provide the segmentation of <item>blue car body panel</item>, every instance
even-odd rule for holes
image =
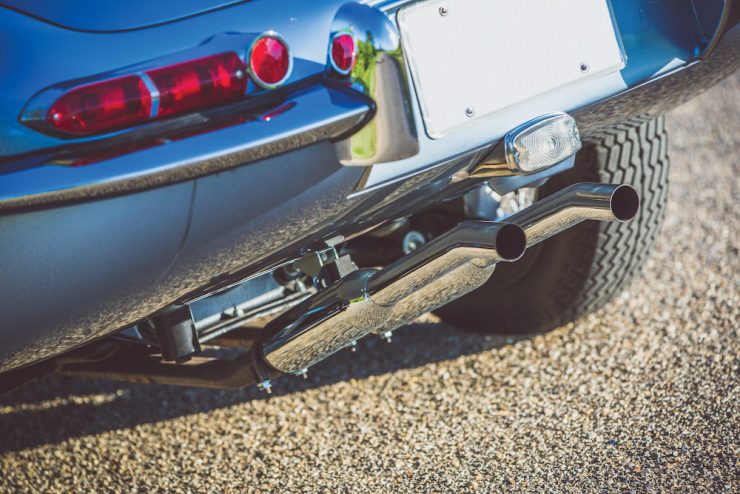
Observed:
[[[92,32],[107,32],[140,29],[206,13],[240,3],[244,3],[249,0],[160,0],[156,1],[134,0],[100,2],[96,0],[47,0],[36,2],[30,2],[22,0],[4,0],[2,4],[17,11],[36,18],[41,21],[68,29]]]

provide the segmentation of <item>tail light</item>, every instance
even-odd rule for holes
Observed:
[[[98,83],[90,84],[76,88],[60,97],[51,107],[46,114],[46,121],[55,128],[68,133],[83,134],[112,130],[141,123],[150,118],[152,101],[150,93],[143,81],[137,76],[127,76]]]
[[[248,55],[248,61],[250,74],[256,83],[265,88],[271,89],[280,85],[289,77],[292,67],[292,60],[289,49],[285,41],[280,37],[274,33],[267,33],[257,38],[250,47]]]
[[[348,75],[354,67],[356,61],[357,49],[355,39],[350,33],[336,33],[332,38],[329,56],[331,67],[338,74],[344,76]]]
[[[146,72],[93,83],[71,89],[56,100],[41,118],[33,116],[22,115],[21,120],[31,125],[44,119],[43,129],[50,127],[69,134],[83,135],[104,132],[140,124],[157,117],[164,117],[234,101],[244,97],[247,91],[247,72],[255,83],[264,88],[272,89],[282,84],[289,78],[292,68],[292,59],[286,42],[277,33],[269,32],[258,37],[250,46],[246,62],[234,52],[228,52],[150,70]]]
[[[147,72],[159,94],[159,105],[155,116],[163,116],[180,113],[195,109],[219,104],[238,99],[246,93],[246,64],[234,53],[225,53],[158,69]]]

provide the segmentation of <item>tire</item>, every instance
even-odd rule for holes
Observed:
[[[478,289],[435,311],[443,320],[465,330],[487,333],[519,334],[545,332],[601,307],[624,289],[637,274],[652,249],[663,219],[667,198],[669,161],[667,155],[667,137],[663,116],[656,118],[640,117],[598,131],[584,137],[584,147],[577,157],[574,168],[549,180],[539,191],[540,198],[578,182],[624,183],[634,186],[642,200],[640,210],[632,222],[622,223],[586,221],[529,249],[519,261],[512,263],[500,263],[487,283]]]

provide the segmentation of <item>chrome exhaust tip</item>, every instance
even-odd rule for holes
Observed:
[[[540,200],[523,210],[509,217],[506,221],[519,225],[525,232],[527,239],[527,249],[562,231],[572,227],[585,220],[592,220],[626,222],[632,219],[639,212],[640,201],[636,190],[630,185],[590,183],[577,183]]]
[[[523,229],[517,225],[509,223],[504,223],[496,233],[494,242],[496,250],[502,261],[515,261],[522,257],[527,247],[526,235]]]
[[[628,185],[619,185],[613,190],[610,200],[610,208],[616,221],[625,222],[632,220],[636,215],[639,210],[640,200],[636,190],[632,187]]]

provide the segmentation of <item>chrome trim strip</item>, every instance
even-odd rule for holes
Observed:
[[[150,94],[151,104],[150,119],[155,118],[158,114],[160,103],[160,94],[158,89],[152,80],[149,75],[144,72],[139,72],[141,73],[136,74],[142,81],[146,87]]]
[[[419,151],[419,141],[413,112],[410,88],[399,32],[394,22],[379,10],[355,3],[347,3],[339,9],[332,24],[331,33],[353,32],[357,48],[356,66],[366,70],[353,70],[349,81],[338,81],[337,83],[351,84],[352,88],[361,92],[375,102],[376,111],[372,121],[353,135],[337,143],[336,150],[342,165],[367,167],[397,162],[417,155]]]

